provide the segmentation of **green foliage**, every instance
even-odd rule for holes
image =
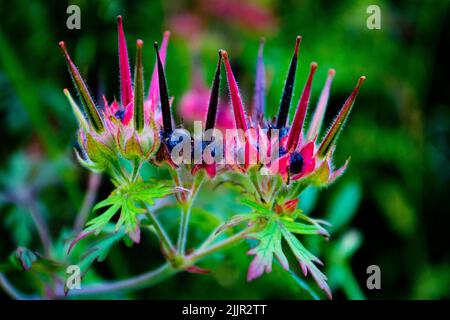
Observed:
[[[94,207],[93,211],[108,207],[102,214],[88,221],[82,234],[88,234],[93,232],[98,235],[102,230],[120,209],[120,215],[116,225],[116,231],[124,224],[125,232],[134,242],[138,243],[140,240],[139,220],[138,215],[143,213],[147,210],[142,207],[141,203],[153,206],[155,199],[164,198],[175,191],[174,187],[169,186],[169,182],[163,181],[147,181],[133,183],[118,188],[113,191],[108,198],[100,202]]]
[[[294,234],[309,235],[320,235],[329,236],[325,229],[321,226],[319,221],[315,220],[303,215],[298,208],[288,216],[284,216],[271,210],[263,205],[255,202],[249,199],[243,199],[242,202],[254,210],[245,220],[243,215],[238,216],[231,220],[227,225],[232,225],[247,220],[251,220],[257,230],[247,235],[248,237],[258,240],[258,244],[248,252],[255,256],[249,268],[248,279],[251,280],[260,276],[265,272],[271,272],[274,256],[286,270],[289,270],[289,264],[282,247],[282,238],[286,241],[291,251],[298,261],[305,276],[310,272],[313,277],[321,289],[325,291],[329,298],[331,298],[331,290],[327,284],[325,275],[317,268],[316,263],[323,264],[320,260],[307,250]],[[302,219],[310,224],[303,223],[293,220],[297,218]]]

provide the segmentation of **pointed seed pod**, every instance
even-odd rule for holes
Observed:
[[[66,49],[65,44],[62,40],[59,45],[63,53],[69,68],[69,71],[72,77],[75,86],[77,90],[79,95],[86,114],[89,120],[90,125],[93,127],[96,132],[100,133],[104,131],[104,126],[103,121],[100,115],[90,94],[87,86],[81,76],[77,68],[71,59]]]
[[[307,137],[307,141],[312,141],[320,132],[329,97],[332,81],[335,74],[335,69],[330,69],[323,89],[320,96],[310,125],[308,130]]]
[[[220,84],[220,76],[222,56],[221,57],[221,52],[219,49],[219,57],[211,92],[208,109],[206,119],[205,127],[205,131],[214,128],[216,120],[218,103]]]
[[[165,74],[164,69],[160,56],[158,48],[158,43],[156,41],[154,45],[157,57],[158,70],[159,92],[160,92],[161,108],[163,123],[163,129],[164,133],[168,135],[172,133],[173,129],[172,128],[172,119],[169,99]]]
[[[290,65],[287,78],[285,84],[281,101],[276,126],[276,128],[280,129],[286,126],[286,123],[288,118],[294,85],[297,66],[298,54],[299,47],[301,40],[301,36],[297,36],[296,43],[293,56]]]
[[[310,97],[313,77],[318,65],[314,61],[310,66],[310,70],[308,78],[300,98],[296,113],[291,127],[289,133],[287,141],[286,149],[289,151],[294,151],[297,147],[301,135],[303,130],[304,121]]]
[[[358,81],[356,86],[351,94],[344,104],[335,120],[334,121],[330,129],[325,137],[322,142],[319,148],[318,153],[319,158],[324,158],[330,149],[335,144],[342,129],[344,125],[346,119],[347,119],[352,108],[358,92],[362,83],[363,83],[366,78],[365,76],[361,76]]]
[[[243,131],[247,131],[246,115],[245,114],[241,97],[239,91],[238,86],[232,71],[229,61],[227,53],[225,50],[221,50],[221,54],[225,64],[227,80],[231,98],[234,114],[236,126],[237,129],[242,129]]]
[[[135,129],[139,132],[143,131],[144,125],[144,86],[142,58],[142,53],[143,41],[138,39],[136,44],[137,48],[136,55],[136,60],[134,84],[134,121]]]

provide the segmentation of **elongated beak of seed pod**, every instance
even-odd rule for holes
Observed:
[[[256,76],[254,96],[253,115],[253,121],[258,124],[260,123],[264,116],[265,106],[265,68],[263,58],[263,51],[265,40],[261,39],[259,47],[256,71]]]
[[[236,127],[237,129],[241,129],[245,132],[247,129],[246,117],[241,97],[239,91],[238,86],[232,71],[229,61],[227,52],[225,50],[221,50],[221,54],[225,64],[227,80],[233,107],[234,114]]]
[[[335,69],[330,69],[323,89],[322,91],[315,111],[307,134],[307,141],[312,141],[320,132],[321,127],[329,98],[330,90],[333,78],[335,74]]]
[[[158,43],[155,41],[154,46],[157,57],[158,70],[159,90],[160,94],[161,108],[163,124],[163,130],[165,134],[171,134],[173,130],[172,127],[172,119],[169,99],[165,74],[164,69],[159,52],[158,47]]]
[[[310,97],[313,77],[318,65],[316,62],[311,63],[308,79],[301,95],[295,116],[291,127],[289,133],[287,141],[286,149],[289,151],[294,151],[297,147],[299,141],[303,130],[303,126],[306,113]]]
[[[84,108],[90,124],[96,132],[100,133],[104,131],[104,126],[103,121],[89,92],[89,90],[86,84],[82,78],[77,68],[71,59],[66,49],[65,44],[62,40],[59,45],[63,53],[67,63],[71,75],[75,86],[77,90]]]
[[[159,89],[158,64],[157,60],[155,63],[153,72],[148,92],[147,101],[152,101],[152,110],[153,112],[159,97]],[[170,35],[170,31],[164,31],[163,38],[161,43],[160,52],[160,58],[162,62],[163,66],[165,66],[166,59],[167,53],[167,48]]]
[[[134,122],[135,128],[137,132],[141,132],[144,127],[144,90],[143,67],[142,56],[143,40],[137,40],[136,47],[137,45],[136,58],[135,75],[134,82]]]
[[[124,31],[123,26],[122,17],[118,15],[117,19],[118,31],[118,37],[119,59],[120,81],[121,98],[121,102],[123,107],[127,107],[133,98],[133,91],[131,79],[131,74],[128,53]]]
[[[211,92],[208,109],[206,118],[205,127],[205,131],[211,129],[215,127],[216,118],[217,114],[218,103],[220,84],[220,77],[221,65],[222,57],[220,49],[219,52],[219,57]]]
[[[330,129],[325,137],[322,142],[317,153],[319,158],[324,158],[332,147],[336,144],[339,135],[343,127],[345,122],[349,115],[352,108],[358,92],[359,92],[360,87],[367,77],[361,75],[356,86],[351,94],[344,104]]]
[[[78,121],[79,127],[84,130],[87,130],[89,126],[82,111],[72,97],[68,89],[66,88],[65,87],[64,92],[64,93],[71,107],[74,114]]]
[[[289,69],[287,78],[285,84],[279,110],[276,126],[279,129],[285,127],[288,118],[294,85],[297,66],[298,55],[299,47],[301,40],[301,36],[297,36],[296,41],[294,52]]]

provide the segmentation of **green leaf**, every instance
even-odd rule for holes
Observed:
[[[322,235],[328,237],[329,235],[324,228],[317,224],[306,224],[298,222],[288,220],[284,219],[280,219],[280,220],[285,227],[286,227],[288,231],[296,234],[313,235]]]
[[[321,289],[325,291],[330,299],[332,298],[331,291],[327,283],[327,279],[325,275],[318,269],[315,263],[322,264],[322,263],[319,259],[309,252],[293,234],[289,232],[287,228],[280,224],[281,228],[281,232],[283,235],[293,253],[299,262],[305,277],[309,271]]]
[[[273,211],[266,207],[261,204],[249,199],[250,198],[245,198],[241,200],[241,204],[242,203],[250,207],[260,214],[265,215],[271,215],[275,214]]]
[[[261,231],[250,234],[247,236],[259,240],[258,245],[249,251],[249,254],[255,255],[255,256],[248,269],[247,280],[250,281],[260,276],[265,272],[271,272],[272,268],[273,256],[276,256],[283,267],[287,270],[289,269],[289,265],[287,259],[282,250],[281,243],[281,231],[279,227],[279,222],[275,219],[271,219]]]
[[[81,271],[81,275],[84,276],[87,272],[94,262],[101,262],[105,260],[111,248],[119,241],[125,236],[125,232],[126,231],[122,230],[115,233],[110,234],[100,240],[96,243],[83,255],[81,259],[77,264]],[[65,287],[64,290],[66,294],[69,292],[69,288]]]
[[[113,245],[114,245],[125,236],[125,231],[120,231],[115,233],[108,235],[93,245],[83,256],[81,260],[77,264],[84,275],[95,261],[100,262],[104,261]]]
[[[327,282],[327,277],[316,267],[315,262],[322,265],[321,261],[308,251],[302,244],[291,232],[308,235],[309,234],[321,234],[323,228],[317,224],[310,225],[286,220],[274,215],[260,230],[247,236],[253,238],[259,241],[258,245],[249,251],[249,254],[255,255],[249,267],[247,278],[250,281],[260,276],[265,272],[271,272],[274,254],[277,257],[281,265],[289,272],[289,265],[285,255],[283,252],[281,242],[284,237],[294,255],[299,262],[305,276],[310,272],[320,288],[324,290],[331,300],[331,292]]]
[[[121,212],[116,226],[116,231],[123,226],[127,235],[137,244],[140,240],[140,225],[138,215],[144,213],[145,209],[141,207],[141,201],[149,205],[153,205],[156,198],[162,198],[177,191],[178,190],[170,186],[168,182],[164,181],[149,181],[145,182],[139,182],[118,188],[112,192],[108,198],[100,202],[94,207],[93,211],[110,207],[100,215],[87,222],[85,230],[76,238],[81,239],[86,235],[94,231],[97,236],[118,212]]]

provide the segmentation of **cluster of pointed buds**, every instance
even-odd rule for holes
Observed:
[[[160,146],[160,132],[161,112],[158,107],[159,101],[159,90],[158,67],[161,71],[165,60],[168,41],[170,33],[165,31],[160,52],[156,42],[155,46],[158,56],[157,68],[154,70],[146,99],[144,93],[143,60],[142,56],[143,40],[136,40],[136,58],[134,74],[134,83],[132,83],[127,47],[123,27],[122,19],[119,15],[118,20],[118,39],[120,78],[120,101],[115,100],[110,104],[103,95],[103,106],[96,105],[87,86],[67,51],[64,42],[60,41],[59,45],[62,50],[75,86],[81,102],[81,108],[73,99],[67,88],[63,90],[79,123],[79,129],[77,142],[75,146],[77,157],[83,165],[95,171],[109,171],[113,176],[118,174],[117,169],[119,156],[129,160],[147,161],[155,155]]]
[[[356,96],[365,77],[360,77],[355,88],[347,100],[325,136],[319,144],[317,140],[324,116],[330,91],[331,83],[335,73],[333,69],[329,70],[327,79],[308,130],[306,132],[304,124],[309,101],[314,74],[318,66],[316,62],[311,62],[309,75],[298,103],[297,109],[292,123],[288,125],[288,118],[296,72],[299,48],[302,37],[298,36],[283,93],[277,118],[270,121],[264,121],[264,107],[265,103],[264,82],[264,66],[262,58],[263,41],[260,46],[257,70],[253,111],[251,116],[247,117],[244,110],[242,101],[226,52],[224,56],[226,72],[236,123],[236,127],[251,133],[246,135],[246,161],[252,152],[258,152],[259,159],[267,155],[270,161],[260,161],[257,165],[263,165],[269,174],[280,174],[285,182],[308,179],[308,183],[323,186],[330,184],[345,170],[348,161],[339,170],[334,170],[332,162],[332,156],[338,136],[353,106]],[[243,166],[243,170],[248,170],[251,164],[248,160]],[[267,145],[266,154],[261,154],[261,145]],[[271,150],[276,146],[278,151],[274,154]]]
[[[60,43],[76,88],[82,104],[81,108],[76,104],[66,88],[65,93],[78,120],[80,129],[76,146],[77,155],[82,164],[96,171],[109,170],[113,173],[120,157],[130,160],[149,161],[155,164],[166,163],[175,168],[180,164],[172,158],[176,145],[186,142],[189,149],[200,148],[201,160],[193,159],[194,152],[183,150],[184,158],[193,175],[203,168],[211,178],[216,175],[220,166],[222,173],[232,169],[243,173],[256,166],[263,174],[281,176],[284,182],[302,181],[319,186],[327,185],[335,180],[345,169],[348,161],[336,171],[331,160],[338,136],[351,110],[360,86],[366,77],[360,77],[356,86],[322,140],[317,141],[324,116],[335,70],[330,70],[308,130],[305,129],[305,119],[310,98],[313,78],[318,65],[312,61],[307,80],[299,100],[293,121],[289,124],[289,113],[294,85],[301,37],[297,37],[294,51],[283,93],[277,118],[269,120],[264,118],[265,106],[265,75],[262,53],[265,42],[261,42],[258,55],[254,101],[250,115],[246,114],[237,83],[233,74],[227,52],[219,49],[219,57],[203,126],[204,130],[200,137],[176,132],[171,110],[172,99],[169,97],[164,69],[169,32],[165,32],[160,50],[155,42],[156,61],[147,97],[145,99],[142,56],[143,40],[136,41],[136,60],[133,84],[131,78],[128,54],[121,16],[118,20],[118,39],[120,70],[120,100],[109,104],[105,97],[103,106],[96,105],[88,88],[66,50],[64,42]],[[207,132],[215,129],[219,102],[220,75],[222,62],[224,63],[234,118],[234,129],[242,133],[237,140],[222,137],[220,144],[202,140]],[[216,154],[225,154],[225,161],[216,161]],[[205,161],[205,149],[209,149],[209,161]],[[240,156],[244,161],[228,161]]]

